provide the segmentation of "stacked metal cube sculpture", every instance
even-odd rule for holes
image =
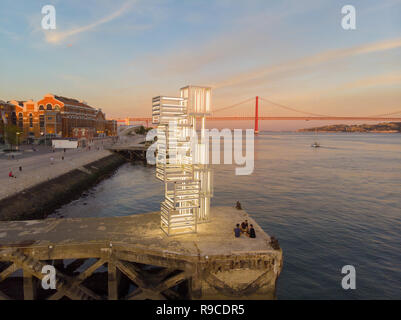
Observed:
[[[167,235],[171,235],[197,232],[197,224],[210,221],[210,199],[213,194],[212,172],[208,164],[208,145],[205,135],[205,125],[206,117],[211,111],[211,87],[188,86],[180,89],[180,97],[157,96],[152,99],[152,122],[157,125],[157,140],[156,177],[165,183],[165,198],[161,205],[161,228]],[[198,138],[196,130],[199,119],[200,123],[201,134]]]

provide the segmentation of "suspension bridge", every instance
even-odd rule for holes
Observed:
[[[363,116],[337,116],[313,113],[301,110],[258,96],[256,96],[225,107],[215,108],[211,115],[206,119],[209,121],[254,121],[254,129],[257,134],[259,130],[259,121],[282,120],[295,120],[310,121],[315,120],[358,121],[381,121],[385,122],[394,121],[401,121],[401,110],[383,114]],[[129,125],[133,123],[145,123],[147,128],[152,119],[151,117],[128,117],[123,119],[114,119],[120,124]],[[273,115],[278,110],[284,111],[286,115]]]

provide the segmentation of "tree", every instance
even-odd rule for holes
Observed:
[[[135,128],[135,133],[140,135],[144,135],[146,132],[146,131],[145,127],[141,125],[141,126],[136,129]]]
[[[18,144],[18,137],[21,132],[16,125],[5,125],[4,129],[4,133],[5,141],[10,144],[11,150],[13,146]]]
[[[137,128],[134,130],[136,134],[142,135],[146,135],[148,131],[149,131],[153,128],[150,127],[146,128],[142,125],[141,126]]]
[[[4,134],[5,128],[5,124],[4,126],[3,120],[2,122],[0,118],[0,143],[4,143],[5,141]]]

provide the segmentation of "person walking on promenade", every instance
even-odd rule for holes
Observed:
[[[13,174],[11,170],[9,173],[9,178],[16,178]]]
[[[51,165],[53,165],[54,159],[52,156],[50,159]]]

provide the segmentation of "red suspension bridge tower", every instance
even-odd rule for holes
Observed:
[[[256,96],[255,107],[255,118],[254,133],[257,134],[259,133],[258,128],[258,123],[259,119],[258,114],[258,106],[259,98],[260,97]]]

